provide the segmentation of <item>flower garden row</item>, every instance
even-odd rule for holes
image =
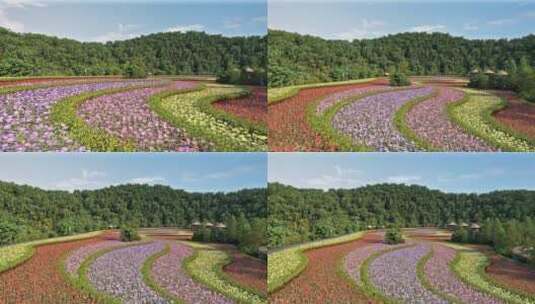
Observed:
[[[107,232],[89,234],[68,238],[53,239],[40,243],[29,243],[22,246],[32,246],[32,254],[21,254],[14,258],[12,253],[8,261],[2,261],[3,265],[8,265],[0,275],[0,296],[4,303],[216,303],[267,303],[266,298],[233,280],[223,274],[223,266],[231,262],[228,254],[211,246],[188,242],[146,239],[132,243],[124,243],[118,240],[117,234]],[[0,249],[7,252],[9,247]]]
[[[175,81],[164,79],[131,81],[118,79],[104,80],[80,80],[76,79],[46,83],[22,85],[10,87],[8,91],[0,91],[0,151],[210,151],[261,151],[267,148],[267,133],[261,117],[266,115],[265,90],[229,86],[205,85],[189,81]]]
[[[333,259],[337,259],[336,252],[343,248],[351,248],[340,261],[316,260],[315,262],[325,265],[314,265],[315,272],[324,272],[320,278],[313,279],[311,274],[298,268],[295,264],[301,261],[289,258],[285,264],[281,257],[278,264],[269,265],[270,271],[287,272],[293,270],[295,279],[287,279],[283,284],[271,285],[271,299],[276,303],[285,303],[280,299],[282,295],[296,303],[319,303],[323,301],[336,302],[349,301],[350,295],[364,297],[364,302],[400,303],[535,303],[535,295],[497,282],[485,270],[490,262],[486,254],[474,249],[447,243],[411,240],[405,244],[387,245],[379,241],[380,232],[368,232],[361,238],[347,244],[342,240],[336,243],[336,239],[325,241],[327,248],[316,248],[306,253],[309,258],[313,258],[318,251],[325,251]],[[344,283],[338,282],[336,286],[330,286],[336,279],[335,274],[352,283],[352,290],[340,288]],[[279,255],[285,254],[290,258],[296,249],[275,252]],[[339,264],[335,268],[331,264]]]
[[[365,83],[310,87],[292,91],[288,98],[270,104],[268,113],[269,147],[270,151],[517,151],[521,152],[535,151],[535,139],[527,134],[525,114],[520,122],[510,121],[519,118],[508,113],[506,122],[495,113],[508,110],[507,101],[489,93],[455,87],[422,85],[403,88],[393,88],[378,80]],[[283,89],[277,89],[275,96],[284,96]]]

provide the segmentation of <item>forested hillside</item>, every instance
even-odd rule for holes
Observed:
[[[266,189],[248,189],[230,193],[190,193],[165,186],[133,185],[121,185],[93,191],[76,191],[72,193],[61,191],[47,191],[33,187],[0,182],[0,245],[14,240],[2,240],[2,236],[15,236],[15,241],[20,241],[57,235],[63,235],[106,228],[112,225],[116,227],[125,225],[137,227],[153,227],[168,226],[189,227],[193,221],[227,222],[232,217],[237,220],[245,218],[248,222],[256,218],[266,219]]]
[[[182,33],[178,32],[158,33],[124,41],[109,42],[105,44],[99,43],[83,43],[73,40],[56,38],[38,34],[19,34],[0,27],[0,76],[80,75],[122,75],[130,64],[134,64],[154,75],[203,74],[218,74],[235,69],[242,69],[249,67],[257,70],[264,70],[267,65],[266,56],[266,37],[226,37],[198,32]]]
[[[382,76],[387,72],[392,72],[399,68],[412,75],[433,75],[448,74],[465,75],[473,69],[512,70],[523,58],[535,67],[535,35],[530,35],[520,39],[480,40],[471,40],[442,33],[406,33],[391,35],[375,39],[355,40],[351,42],[343,40],[326,40],[321,38],[275,30],[270,30],[268,34],[268,51],[269,67],[268,72],[269,86],[274,87],[307,83],[337,81]]]
[[[275,183],[268,186],[268,202],[269,208],[268,231],[271,247],[330,237],[365,229],[369,226],[378,227],[396,224],[402,227],[441,226],[452,221],[469,223],[474,222],[480,223],[489,218],[496,218],[502,220],[514,219],[523,220],[528,217],[535,221],[535,191],[503,191],[484,194],[451,194],[429,189],[425,187],[390,184],[373,185],[355,189],[346,190],[342,189],[325,191],[312,189],[300,189]]]

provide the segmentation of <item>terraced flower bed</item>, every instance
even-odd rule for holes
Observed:
[[[450,118],[458,124],[468,132],[475,135],[503,151],[528,152],[535,151],[535,145],[529,141],[515,136],[495,125],[491,119],[491,115],[496,111],[506,106],[505,101],[496,96],[480,91],[465,89],[469,96],[467,100],[461,103],[456,104],[449,106],[449,112]]]
[[[225,151],[266,151],[267,136],[263,134],[252,131],[245,127],[236,125],[228,121],[216,117],[205,112],[201,108],[203,104],[210,103],[217,100],[235,98],[248,94],[248,91],[240,87],[226,86],[210,86],[202,90],[184,94],[179,94],[168,96],[161,96],[154,98],[151,102],[152,109],[165,119],[170,122],[176,127],[184,130],[194,138],[205,140],[213,144],[206,150]]]
[[[406,103],[420,99],[426,99],[432,97],[434,89],[430,87],[424,87],[392,92],[382,93],[362,98],[344,107],[336,113],[332,121],[333,127],[342,133],[352,138],[354,142],[381,152],[394,151],[416,151],[420,150],[415,143],[403,136],[396,128],[394,122],[394,118],[397,111]]]
[[[223,267],[224,274],[239,285],[249,289],[265,297],[267,296],[267,266],[265,262],[247,255],[241,253],[235,249],[228,249],[226,250],[232,257],[232,262],[229,264]]]
[[[535,141],[535,105],[527,102],[521,99],[513,92],[493,91],[493,94],[498,95],[498,96],[507,100],[507,106],[501,110],[497,111],[493,115],[497,122],[530,139]]]
[[[58,265],[65,253],[83,246],[100,242],[100,237],[80,240],[73,240],[64,242],[40,245],[36,248],[33,256],[24,263],[0,274],[0,299],[5,303],[33,303],[37,304],[46,303],[94,303],[94,300],[89,297],[84,293],[78,290],[65,281],[62,273]]]
[[[466,132],[449,120],[447,109],[448,105],[456,102],[460,102],[465,95],[460,91],[449,88],[440,88],[436,97],[421,101],[412,105],[406,104],[410,107],[406,109],[402,108],[403,113],[400,113],[400,122],[397,126],[405,137],[410,138],[421,148],[429,150],[452,151],[481,151],[486,152],[495,151],[495,149],[476,137]]]
[[[144,83],[137,81],[125,81],[121,82],[110,82],[83,84],[20,91],[15,93],[0,95],[0,151],[86,151],[85,147],[74,141],[69,135],[69,131],[66,125],[58,126],[51,120],[51,112],[53,105],[65,98],[79,95],[83,93],[109,89],[140,85]]]
[[[199,142],[189,138],[185,131],[175,127],[158,117],[150,108],[148,103],[150,96],[166,91],[175,90],[190,90],[198,85],[193,82],[186,82],[178,81],[169,86],[163,87],[145,88],[101,96],[85,101],[78,109],[77,113],[87,125],[93,128],[102,130],[124,143],[130,142],[136,151],[175,151],[184,152],[197,151],[201,149]]]
[[[261,87],[253,87],[250,95],[242,98],[216,101],[212,106],[215,108],[228,113],[231,115],[244,119],[250,122],[250,123],[264,125],[267,123],[267,92],[265,88]]]
[[[279,102],[268,105],[268,116],[269,150],[276,152],[305,151],[334,151],[338,150],[338,146],[328,138],[323,137],[320,130],[316,129],[311,125],[310,116],[315,114],[315,109],[313,108],[321,99],[337,93],[344,94],[329,100],[329,106],[345,97],[376,89],[377,90],[384,88],[385,81],[378,81],[374,82],[369,82],[331,86],[306,88],[299,91],[296,95]],[[327,102],[325,102],[319,107],[323,110],[326,106]],[[348,95],[341,93],[345,91]]]

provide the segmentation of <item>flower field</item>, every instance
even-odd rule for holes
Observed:
[[[178,241],[170,238],[146,237],[140,241],[129,243],[120,242],[118,233],[114,231],[106,231],[46,240],[7,247],[0,247],[0,253],[15,252],[14,248],[30,248],[31,255],[24,262],[19,260],[24,251],[20,252],[18,257],[10,256],[11,266],[0,271],[0,303],[105,303],[206,303],[211,304],[252,303],[267,303],[265,297],[237,284],[225,274],[224,266],[234,264],[243,265],[243,262],[236,261],[226,253],[227,249],[220,250],[213,246],[191,242]],[[235,275],[244,278],[253,273],[247,269],[234,268]],[[229,247],[230,252],[237,250]],[[16,259],[20,264],[13,264]]]
[[[260,87],[251,88],[252,94],[243,98],[216,101],[213,105],[215,108],[226,112],[237,117],[244,119],[250,122],[265,125],[267,121],[267,93],[266,88]]]
[[[297,276],[270,293],[270,302],[277,303],[471,303],[532,303],[535,295],[526,291],[516,292],[514,288],[503,287],[493,279],[489,279],[492,274],[487,273],[488,257],[478,249],[446,243],[441,230],[425,229],[412,229],[404,232],[409,238],[405,244],[389,245],[383,243],[384,234],[380,231],[364,232],[364,236],[355,240],[307,250],[302,254],[306,255],[307,265]],[[518,276],[517,280],[530,284],[529,276]],[[524,271],[530,267],[523,265]]]

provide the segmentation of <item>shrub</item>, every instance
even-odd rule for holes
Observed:
[[[404,243],[405,241],[400,230],[397,228],[391,228],[387,230],[385,236],[385,243],[393,245],[396,244]]]
[[[406,75],[402,73],[396,72],[397,73],[393,73],[390,77],[390,85],[393,86],[407,86],[411,85],[411,83],[409,79]]]
[[[18,228],[15,224],[7,222],[8,221],[0,221],[0,246],[1,246],[13,243],[17,240],[17,236],[19,232]]]
[[[136,79],[147,78],[147,74],[145,70],[140,66],[132,64],[129,64],[126,68],[124,73],[124,77],[127,78],[132,79]]]
[[[485,89],[489,88],[489,76],[485,75],[486,74],[476,73],[478,74],[473,74],[470,76],[470,80],[468,84],[469,87],[474,88]]]
[[[452,234],[452,238],[451,239],[453,242],[466,243],[469,241],[469,235],[467,230],[463,228],[457,230]]]
[[[128,227],[125,227],[121,229],[121,241],[126,242],[128,242],[137,241],[141,239],[139,235],[136,230],[136,229]]]

